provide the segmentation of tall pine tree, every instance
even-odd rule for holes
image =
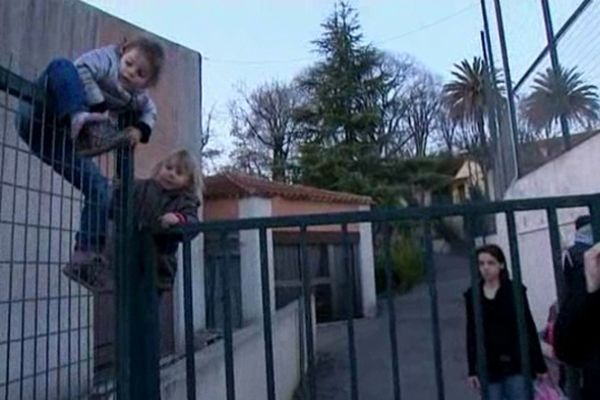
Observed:
[[[303,183],[330,189],[373,195],[373,169],[379,162],[378,151],[372,139],[380,121],[380,113],[369,100],[387,84],[388,79],[381,71],[381,53],[374,48],[364,43],[357,12],[345,2],[340,2],[332,13],[322,25],[323,31],[321,37],[313,42],[316,51],[322,59],[300,79],[300,84],[306,92],[309,99],[306,106],[298,112],[298,118],[302,121],[309,138],[301,150],[300,163]]]

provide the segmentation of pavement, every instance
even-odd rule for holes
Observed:
[[[408,293],[395,298],[397,336],[399,349],[398,358],[400,370],[399,376],[402,400],[437,400],[429,293],[428,286],[424,282]],[[451,255],[437,255],[434,260],[436,270],[442,349],[444,388],[444,400],[475,400],[479,397],[466,386],[465,314],[462,294],[470,284],[467,258]],[[384,299],[380,299],[380,313],[376,318],[355,320],[355,330],[358,371],[359,400],[393,400],[392,358],[389,334],[389,322]],[[316,371],[317,400],[350,400],[350,374],[346,323],[343,321],[318,325],[317,330],[317,353],[318,359]]]

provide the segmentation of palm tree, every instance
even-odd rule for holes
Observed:
[[[585,83],[581,73],[574,68],[568,69],[559,66],[556,72],[550,67],[546,71],[538,74],[534,81],[531,93],[523,100],[523,112],[530,126],[537,131],[545,129],[548,135],[554,123],[562,117],[566,118],[567,122],[576,122],[582,125],[591,124],[599,119],[600,104],[596,86]]]
[[[455,69],[452,73],[454,80],[444,85],[442,93],[442,101],[446,108],[451,119],[463,125],[470,125],[476,128],[479,136],[480,143],[483,147],[487,143],[484,127],[484,117],[486,110],[486,68],[483,60],[479,57],[474,57],[472,61],[464,60],[459,63],[454,65]]]
[[[444,85],[442,92],[442,101],[451,119],[465,128],[469,127],[475,131],[478,137],[479,146],[479,162],[483,169],[487,182],[487,172],[491,164],[488,149],[484,118],[490,106],[491,94],[490,76],[484,61],[479,57],[474,57],[472,61],[464,60],[453,66],[456,70],[452,71],[453,80]],[[497,101],[501,100],[497,89],[495,90]]]

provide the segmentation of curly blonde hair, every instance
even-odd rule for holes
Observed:
[[[170,154],[155,165],[152,171],[152,177],[156,179],[162,167],[167,163],[172,162],[183,170],[184,173],[190,176],[188,184],[185,189],[198,194],[202,193],[202,178],[200,170],[197,163],[188,150],[184,149],[180,149]]]

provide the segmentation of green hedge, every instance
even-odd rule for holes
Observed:
[[[394,290],[403,293],[411,289],[423,279],[425,272],[424,266],[423,253],[418,241],[409,235],[402,235],[394,239],[391,244],[392,280]],[[380,248],[377,252],[376,257],[376,285],[378,293],[386,290],[385,272],[384,268],[385,256],[384,249]]]

